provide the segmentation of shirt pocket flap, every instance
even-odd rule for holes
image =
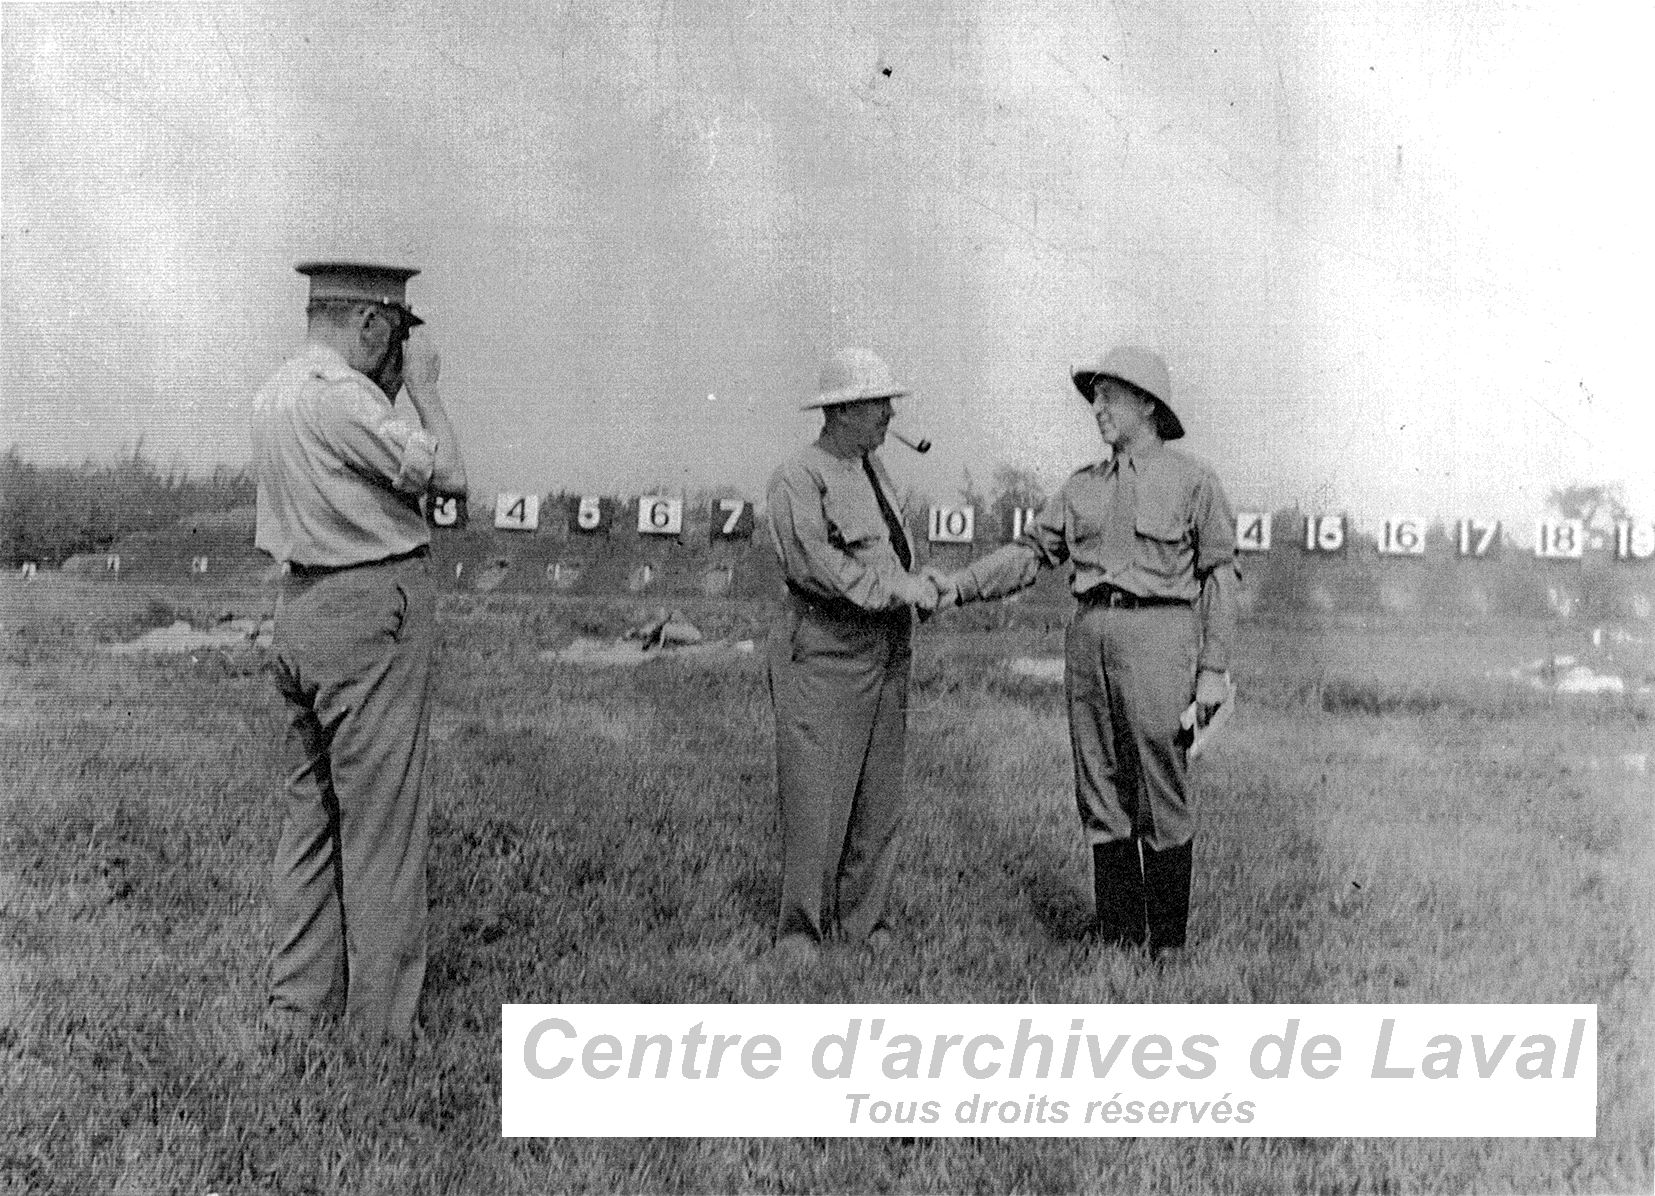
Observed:
[[[854,502],[847,495],[829,494],[824,506],[831,536],[846,548],[871,544],[888,538],[888,533],[882,516],[875,510],[871,490],[867,503]]]
[[[1136,534],[1147,539],[1169,543],[1180,543],[1186,538],[1187,522],[1179,511],[1151,510],[1140,509],[1136,514],[1135,525]]]
[[[1135,515],[1135,529],[1138,536],[1165,543],[1180,543],[1187,539],[1190,524],[1182,490],[1175,477],[1168,470],[1152,469],[1140,475]]]

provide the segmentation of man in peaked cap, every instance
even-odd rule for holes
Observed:
[[[405,286],[416,270],[351,263],[306,263],[296,268],[310,279],[307,343],[272,375],[255,397],[252,422],[253,465],[257,486],[256,544],[285,567],[273,638],[274,674],[286,708],[284,825],[272,868],[273,944],[269,999],[273,1021],[289,1024],[342,1015],[369,1034],[401,1039],[415,1033],[426,958],[426,879],[429,809],[422,785],[434,640],[434,604],[422,503],[429,495],[465,495],[466,470],[438,388],[440,358],[408,306]],[[418,422],[401,417],[392,405],[404,387]]]
[[[1184,946],[1190,895],[1194,822],[1187,768],[1188,733],[1179,720],[1193,701],[1203,723],[1226,698],[1235,620],[1236,560],[1233,511],[1212,468],[1166,443],[1184,436],[1165,363],[1150,349],[1122,346],[1107,353],[1097,364],[1072,371],[1072,382],[1090,405],[1110,456],[1071,475],[1022,537],[946,578],[945,598],[960,602],[1001,597],[1032,584],[1040,568],[1070,562],[1077,611],[1067,630],[1065,676],[1078,811],[1093,858],[1097,936],[1108,945],[1135,947],[1148,943],[1153,953]]]
[[[910,392],[895,382],[886,363],[870,352],[850,348],[832,355],[821,371],[818,393],[800,406],[823,411],[824,426],[817,440],[775,471],[766,490],[770,530],[786,581],[785,604],[768,640],[768,677],[775,722],[776,776],[783,837],[783,868],[776,948],[784,958],[811,959],[822,941],[835,934],[876,944],[890,937],[885,918],[895,864],[894,840],[904,809],[905,728],[913,612],[931,613],[940,600],[936,583],[914,571],[913,545],[898,515],[894,486],[876,454],[892,416],[892,400]]]

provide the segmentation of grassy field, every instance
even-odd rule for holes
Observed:
[[[93,586],[56,578],[0,584],[0,776],[0,1192],[986,1192],[1640,1192],[1652,1186],[1651,848],[1648,697],[1560,699],[1504,680],[1509,667],[1587,642],[1558,624],[1247,623],[1239,675],[1246,705],[1203,764],[1192,948],[1162,970],[1088,951],[1089,875],[1072,809],[1060,687],[1005,671],[1007,655],[1055,656],[1062,633],[1033,617],[986,635],[965,618],[921,632],[910,731],[911,822],[904,841],[899,915],[915,949],[887,957],[833,950],[818,971],[778,970],[765,963],[779,851],[760,656],[720,665],[660,662],[629,670],[576,669],[539,656],[576,635],[620,631],[636,606],[458,594],[443,600],[444,661],[435,715],[432,958],[424,1040],[391,1050],[333,1032],[300,1044],[262,1035],[265,865],[276,834],[278,703],[251,650],[134,659],[96,647],[182,615],[202,624],[258,607],[258,592]],[[506,1002],[1590,1002],[1599,1004],[1600,1133],[1592,1140],[903,1140],[502,1140],[498,1135],[499,1004]],[[685,612],[718,635],[752,634],[763,612],[710,606]]]

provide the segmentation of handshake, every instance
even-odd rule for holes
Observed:
[[[940,610],[960,605],[963,599],[955,576],[934,567],[926,567],[917,576],[923,591],[913,604],[924,619]]]

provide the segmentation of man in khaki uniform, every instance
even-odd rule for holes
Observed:
[[[904,809],[905,730],[913,610],[933,611],[939,599],[936,583],[913,572],[913,547],[899,518],[892,484],[876,454],[892,416],[892,399],[910,393],[895,382],[886,364],[872,353],[851,349],[836,354],[823,367],[818,394],[800,406],[825,412],[821,437],[776,471],[766,491],[770,530],[788,587],[782,612],[768,640],[768,669],[776,739],[776,771],[783,837],[783,869],[776,946],[785,957],[808,958],[836,930],[850,940],[879,942],[890,936],[884,920],[895,862],[894,840]]]
[[[1225,700],[1235,622],[1236,569],[1233,512],[1216,475],[1205,463],[1165,444],[1185,434],[1172,406],[1170,377],[1160,357],[1147,349],[1123,346],[1071,377],[1090,404],[1111,456],[1074,474],[1046,505],[1023,537],[951,575],[944,599],[961,602],[1000,597],[1030,585],[1041,568],[1073,564],[1072,589],[1079,603],[1066,637],[1066,686],[1078,812],[1093,855],[1098,937],[1107,943],[1159,951],[1184,945],[1190,892],[1194,820],[1187,771],[1188,736],[1179,719],[1193,701],[1203,722]]]
[[[252,443],[258,506],[256,544],[286,568],[273,637],[274,673],[287,713],[285,821],[272,867],[273,945],[269,1001],[274,1021],[289,1024],[342,1014],[370,1035],[404,1039],[415,1032],[426,959],[426,874],[429,804],[421,783],[427,746],[428,696],[436,628],[422,500],[429,494],[464,495],[466,472],[438,387],[439,357],[408,306],[404,286],[415,270],[346,263],[313,263],[297,267],[310,278],[308,342],[263,385],[253,404]],[[418,422],[399,417],[392,404],[404,385]]]

